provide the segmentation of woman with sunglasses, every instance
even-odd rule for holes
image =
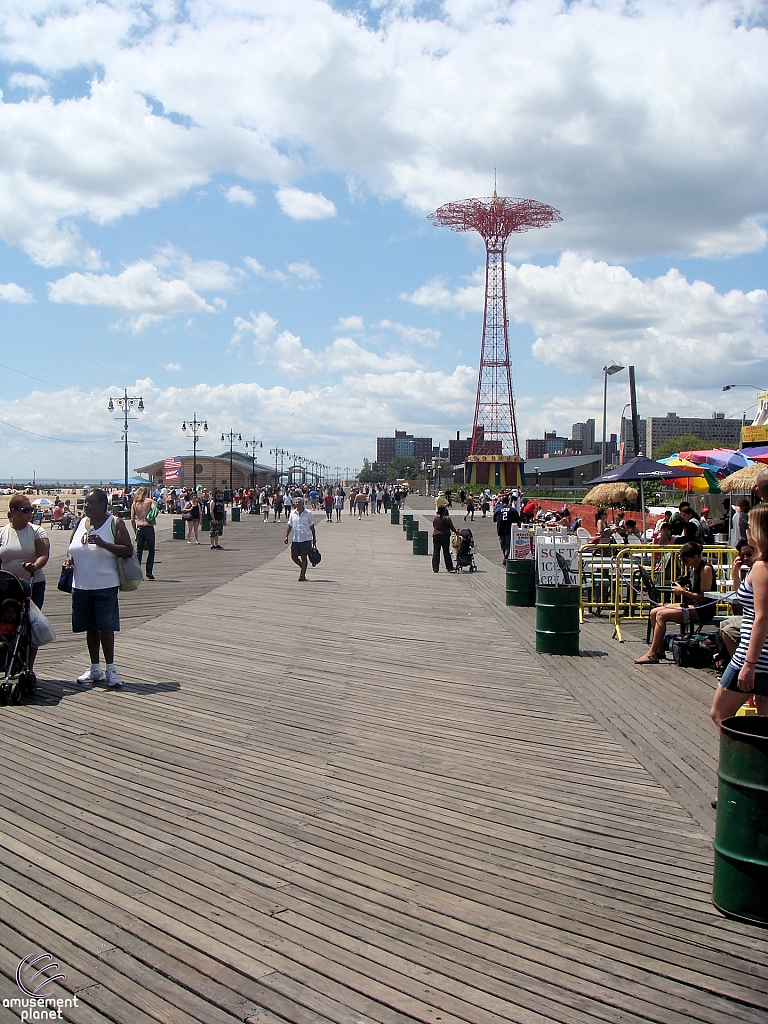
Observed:
[[[50,552],[50,541],[45,530],[31,521],[35,511],[28,496],[16,493],[10,500],[8,515],[10,522],[0,530],[0,562],[4,571],[11,572],[20,579],[31,583],[31,597],[37,607],[42,608],[44,602],[46,585],[43,568],[49,560]],[[37,651],[37,647],[30,647],[29,668],[33,667]]]
[[[733,716],[744,703],[754,694],[758,715],[768,715],[768,505],[762,504],[749,511],[747,539],[754,551],[753,564],[736,592],[736,600],[742,605],[742,620],[739,645],[721,678],[710,713],[713,721],[719,727],[723,720]]]

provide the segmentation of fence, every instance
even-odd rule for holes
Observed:
[[[625,546],[587,546],[578,552],[579,583],[581,596],[581,618],[583,622],[585,609],[600,615],[605,609],[612,616],[614,624],[613,636],[622,642],[622,622],[645,620],[654,605],[670,603],[675,599],[671,589],[677,579],[688,573],[680,558],[680,547],[663,547],[648,545],[629,545]],[[735,549],[720,545],[704,546],[703,558],[713,566],[715,578],[715,590],[724,595],[729,591]],[[725,599],[717,602],[716,613],[730,615]]]

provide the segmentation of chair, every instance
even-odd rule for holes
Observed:
[[[582,527],[578,527],[576,531],[576,536],[579,542],[580,546],[591,542],[592,536],[586,528]]]

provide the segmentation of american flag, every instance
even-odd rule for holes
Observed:
[[[169,457],[164,459],[164,477],[166,483],[181,481],[181,457]]]

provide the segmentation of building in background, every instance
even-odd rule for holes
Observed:
[[[581,441],[581,454],[586,455],[592,454],[600,449],[595,444],[595,420],[591,418],[583,422],[577,422],[572,425],[572,441]]]
[[[159,460],[145,467],[137,468],[135,472],[149,477],[148,482],[176,488],[193,488],[193,455],[183,455]],[[251,456],[235,451],[232,456],[232,479],[234,488],[262,486],[275,483],[275,469],[256,462],[255,467]],[[217,487],[222,489],[229,488],[230,460],[230,453],[227,451],[216,457],[197,455],[197,484],[212,490]]]
[[[448,443],[449,453],[449,460],[452,466],[457,466],[465,462],[469,458],[471,443],[471,436],[464,439],[460,439],[460,432],[457,431],[455,440],[451,439]]]
[[[551,432],[545,432],[543,439],[526,439],[526,460],[542,458],[546,455],[582,455],[582,441],[557,436],[556,430]]]
[[[598,452],[591,455],[563,456],[557,455],[531,459],[526,459],[524,470],[526,492],[530,494],[536,487],[554,488],[587,486],[589,482],[600,475],[601,467],[601,457]]]
[[[415,458],[419,464],[431,460],[433,446],[431,437],[416,437],[403,431],[396,430],[393,437],[377,437],[377,445],[376,464],[385,467],[396,458],[409,457]]]
[[[713,447],[739,448],[741,441],[742,420],[738,419],[726,419],[724,413],[714,412],[710,418],[679,417],[676,413],[667,413],[666,417],[648,417],[646,421],[646,455],[652,458],[660,444],[671,438],[692,434]]]

